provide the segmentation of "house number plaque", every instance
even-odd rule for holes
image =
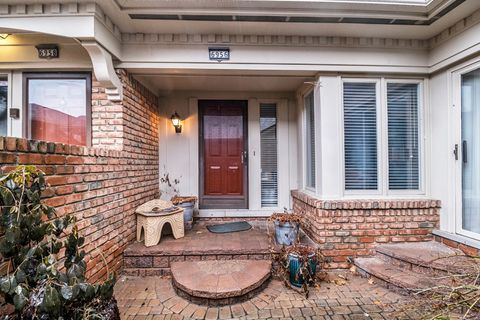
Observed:
[[[38,57],[41,59],[46,59],[59,58],[59,49],[57,45],[53,44],[44,44],[42,45],[38,45],[36,46],[38,53]]]
[[[209,59],[212,60],[220,62],[225,60],[229,60],[230,58],[230,49],[228,48],[209,48]]]

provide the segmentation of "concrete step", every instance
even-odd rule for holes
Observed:
[[[262,290],[266,285],[270,278],[272,265],[271,261],[261,260],[212,260],[210,261],[172,262],[171,267],[172,281],[177,294],[197,304],[213,306],[226,305],[237,303],[250,299]]]
[[[428,276],[428,275],[409,270],[398,266],[393,265],[377,257],[367,257],[363,258],[355,258],[354,263],[360,275],[367,277],[373,277],[377,283],[395,291],[403,293],[416,292],[420,290],[434,286],[438,284],[438,278]]]
[[[376,256],[386,262],[401,268],[431,275],[444,275],[450,273],[461,273],[474,269],[476,262],[471,258],[466,256],[459,250],[451,248],[435,241],[417,242],[409,243],[387,244],[381,245],[376,247]]]

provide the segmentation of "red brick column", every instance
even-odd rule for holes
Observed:
[[[294,211],[302,216],[301,224],[304,231],[316,242],[322,247],[324,255],[332,259],[331,268],[344,268],[348,267],[347,257],[370,255],[374,253],[374,248],[378,243],[428,241],[433,239],[432,230],[438,227],[439,217],[440,201],[436,200],[321,200],[295,189],[292,193]]]
[[[136,207],[147,201],[159,196],[159,176],[158,165],[159,153],[158,128],[159,120],[157,98],[139,83],[122,70],[117,71],[123,84],[124,99],[120,102],[112,102],[107,99],[104,88],[94,81],[92,92],[92,147],[74,146],[50,142],[0,137],[0,173],[4,174],[20,164],[32,164],[45,172],[50,186],[44,194],[45,202],[55,207],[59,217],[67,214],[76,215],[80,232],[86,239],[84,249],[88,254],[88,267],[87,276],[93,281],[104,278],[106,274],[105,259],[111,272],[118,270],[122,267],[124,248],[135,238],[136,222],[134,211]]]

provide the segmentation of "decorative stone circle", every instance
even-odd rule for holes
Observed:
[[[212,260],[210,261],[196,261],[172,262],[171,267],[172,279],[174,288],[179,295],[195,303],[204,305],[215,306],[238,303],[250,299],[260,292],[267,284],[271,274],[272,262],[267,260]]]

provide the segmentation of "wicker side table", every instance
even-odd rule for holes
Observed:
[[[175,239],[184,237],[184,222],[183,209],[173,206],[169,202],[157,199],[148,202],[136,209],[137,219],[137,241],[142,241],[142,228],[144,232],[144,241],[146,247],[157,245],[160,240],[163,227],[166,223],[170,224]]]

